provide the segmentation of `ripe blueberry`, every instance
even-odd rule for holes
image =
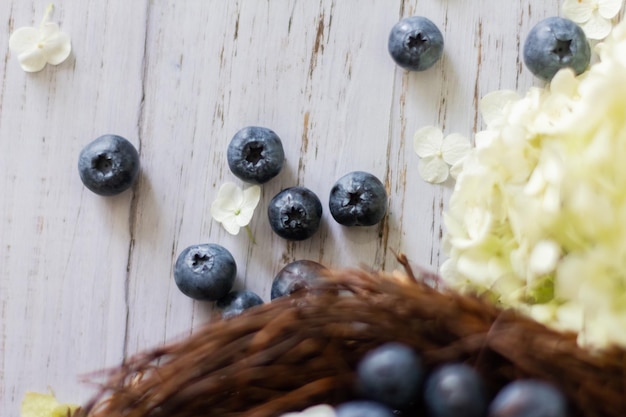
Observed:
[[[197,300],[216,301],[228,294],[234,283],[237,268],[234,258],[228,250],[217,244],[200,244],[187,247],[180,254],[174,267],[174,279],[181,292],[190,297]]]
[[[107,134],[99,137],[85,146],[79,154],[78,167],[80,177],[84,185],[94,193],[104,196],[116,195],[130,188],[137,179],[139,171],[139,154],[133,145],[127,140],[120,136]]]
[[[481,376],[469,365],[452,363],[444,365],[437,369],[426,379],[424,391],[424,402],[430,417],[455,417],[461,415],[467,417],[483,417],[487,409],[487,399],[485,386]]]
[[[262,127],[251,126],[243,128],[236,133],[229,144],[227,151],[227,159],[229,167],[233,174],[242,180],[247,182],[259,184],[265,183],[277,175],[281,171],[285,157],[282,142],[275,132],[269,129]]]
[[[407,70],[414,71],[423,71],[433,66],[441,57],[443,53],[444,42],[443,35],[435,24],[430,20],[424,17],[418,16],[413,16],[402,19],[394,25],[390,33],[388,41],[388,50],[391,56],[397,65]]]
[[[280,270],[273,280],[271,288],[271,298],[272,300],[292,293],[301,289],[310,289],[323,274],[326,269],[322,264],[309,260],[299,260],[290,263]]]
[[[263,300],[254,292],[247,290],[243,290],[239,291],[231,291],[224,297],[217,300],[216,305],[221,311],[222,317],[226,319],[229,318],[240,315],[244,310],[257,305],[263,304]]]
[[[317,195],[307,188],[298,186],[285,189],[272,198],[269,204],[268,211],[269,222],[272,229],[276,234],[285,239],[294,241],[305,240],[315,234],[319,228],[322,215],[322,205]]]
[[[341,404],[336,407],[336,417],[395,417],[395,416],[392,410],[383,404],[373,401],[359,400],[354,400]]]
[[[549,17],[536,24],[530,31],[525,41],[523,51],[523,58],[527,67],[534,75],[547,81],[551,80],[558,71],[563,68],[572,68],[577,75],[586,70],[590,62],[591,53],[590,46],[582,29],[571,20],[559,17]]]
[[[383,184],[378,178],[371,174],[360,171],[355,171],[347,174],[340,178],[334,185],[331,190],[329,200],[329,207],[332,217],[340,224],[346,226],[370,226],[380,222],[386,213],[387,205],[387,194]]]
[[[567,417],[567,413],[566,400],[563,394],[550,384],[537,380],[527,379],[529,380],[517,380],[512,382],[507,385],[498,393],[489,406],[488,413],[488,417]]]
[[[423,376],[423,368],[421,358],[408,346],[398,343],[387,343],[369,352],[358,362],[357,369],[356,390],[363,398],[383,403],[395,409],[405,409],[411,406],[419,397]]]

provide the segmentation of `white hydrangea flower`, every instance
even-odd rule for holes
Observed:
[[[485,97],[481,103],[486,129],[476,134],[476,147],[465,160],[444,216],[446,231],[443,247],[448,256],[441,269],[442,279],[453,288],[487,294],[502,305],[516,308],[557,329],[577,331],[580,345],[602,348],[614,344],[626,347],[626,163],[626,36],[626,21],[618,25],[602,45],[599,62],[592,65],[588,72],[577,77],[568,70],[560,71],[546,88],[531,88],[522,98],[511,92],[496,92]]]
[[[612,20],[617,16],[623,5],[623,0],[565,0],[562,6],[562,11],[564,16],[580,25],[589,39],[596,40],[600,40],[606,38],[611,31],[613,25]]]
[[[320,404],[308,408],[300,412],[292,412],[283,414],[281,417],[336,417],[336,413],[333,407],[329,405],[325,404]]]
[[[425,181],[432,183],[442,183],[451,175],[454,179],[462,169],[463,160],[471,150],[471,145],[468,139],[459,134],[452,134],[445,137],[439,128],[432,126],[428,126],[420,129],[415,133],[414,140],[414,150],[421,159],[418,166],[419,173]]]
[[[254,211],[260,200],[261,188],[257,185],[250,186],[244,190],[235,184],[230,182],[226,182],[220,187],[217,197],[211,206],[210,212],[214,219],[221,224],[227,232],[233,235],[237,235],[242,227],[248,227],[254,213]]]
[[[37,72],[42,70],[47,64],[58,65],[67,59],[71,52],[71,41],[69,35],[60,31],[59,24],[48,21],[52,8],[51,4],[47,10],[39,28],[29,27],[22,27],[14,31],[10,37],[9,42],[9,47],[11,51],[17,54],[18,60],[23,70],[27,72]]]

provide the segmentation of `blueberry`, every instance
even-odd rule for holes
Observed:
[[[268,211],[269,222],[272,229],[276,234],[285,239],[294,241],[305,240],[315,234],[319,228],[322,215],[322,205],[317,195],[307,188],[298,186],[285,189],[272,198],[269,204]]]
[[[359,171],[355,171],[347,174],[340,178],[334,185],[331,190],[329,200],[329,207],[332,217],[340,224],[346,226],[370,226],[376,224],[381,221],[386,212],[387,206],[387,194],[384,186],[380,180],[373,175],[366,172]]]
[[[589,44],[583,30],[573,21],[559,17],[549,17],[536,24],[530,31],[525,41],[523,51],[523,58],[527,67],[534,75],[547,81],[551,80],[558,71],[563,68],[572,68],[577,75],[586,70],[590,62],[591,52]]]
[[[181,292],[190,297],[197,300],[216,301],[227,295],[233,286],[237,270],[235,260],[228,250],[217,244],[200,244],[187,247],[179,255],[174,268],[174,279]]]
[[[407,70],[414,71],[423,71],[433,66],[441,57],[443,53],[444,42],[443,35],[435,24],[430,20],[424,17],[418,16],[413,16],[402,19],[394,25],[390,33],[388,41],[388,49],[391,56],[397,65]]]
[[[276,176],[281,170],[283,166],[285,156],[281,140],[276,133],[267,128],[254,126],[250,126],[240,130],[235,134],[230,143],[227,150],[227,159],[229,167],[233,174],[242,180],[247,182],[259,184],[265,183]]]
[[[327,269],[326,267],[319,263],[309,260],[299,260],[290,263],[280,270],[278,274],[274,277],[271,288],[271,300],[293,293],[298,290],[311,288]]]
[[[508,384],[498,393],[489,406],[488,417],[567,417],[567,412],[566,399],[562,393],[553,386],[542,381],[529,379],[517,380]]]
[[[383,403],[395,409],[406,409],[416,402],[420,395],[423,376],[423,368],[421,358],[409,347],[403,344],[391,342],[383,345],[367,353],[359,362],[357,366],[356,391],[364,398]]]
[[[126,139],[120,136],[108,134],[99,137],[84,147],[80,153],[78,163],[79,175],[84,185],[94,193],[104,196],[116,195],[130,188],[136,181],[139,171],[139,155],[135,147]]]
[[[426,379],[424,391],[424,403],[429,412],[429,417],[454,417],[458,416],[471,417],[483,417],[486,413],[488,401],[484,384],[482,377],[469,365],[452,363],[444,365],[437,369]]]
[[[216,306],[221,309],[222,317],[226,319],[229,318],[240,315],[243,311],[251,307],[263,304],[263,301],[260,296],[253,292],[248,290],[242,290],[240,291],[231,291],[224,297],[217,300]]]
[[[336,417],[395,417],[395,416],[392,410],[386,406],[378,402],[362,400],[355,400],[340,404],[335,408]]]

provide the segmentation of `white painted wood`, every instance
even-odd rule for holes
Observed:
[[[520,63],[520,45],[528,29],[544,16],[559,14],[559,0],[415,0],[227,1],[223,0],[59,1],[51,18],[72,36],[74,53],[67,62],[35,74],[25,74],[8,50],[8,35],[17,27],[38,24],[47,5],[46,1],[6,0],[0,3],[0,36],[3,54],[0,102],[0,416],[17,416],[24,391],[54,389],[61,400],[81,402],[95,391],[79,381],[82,374],[117,364],[126,356],[186,334],[207,319],[211,305],[191,301],[179,292],[172,280],[172,266],[179,252],[190,243],[217,242],[230,249],[239,265],[237,286],[251,288],[267,300],[273,275],[288,261],[307,258],[335,266],[366,266],[390,271],[396,267],[393,251],[404,251],[414,263],[435,269],[441,262],[442,211],[453,185],[435,186],[421,181],[412,144],[414,130],[432,124],[470,136],[481,124],[476,105],[482,95],[497,88],[525,89],[536,82]],[[272,196],[284,187],[299,184],[315,190],[326,208],[331,184],[344,173],[356,169],[373,172],[385,182],[390,192],[389,216],[381,226],[352,230],[336,225],[326,210],[322,230],[309,241],[288,244],[271,233],[264,210]],[[257,243],[252,245],[245,233],[232,237],[210,218],[209,207],[220,185],[227,180],[242,184],[228,170],[224,151],[234,132],[249,124],[273,128],[285,142],[286,167],[277,178],[263,186],[262,200],[251,225]],[[112,198],[97,197],[82,186],[76,170],[77,154],[86,143],[105,132],[127,136],[141,151],[142,175],[134,190]],[[396,68],[386,52],[388,30],[401,16],[426,15],[440,26],[446,39],[446,55],[434,68],[423,73],[408,73]]]

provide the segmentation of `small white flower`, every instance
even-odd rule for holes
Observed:
[[[563,15],[567,18],[579,24],[589,39],[598,40],[604,39],[612,31],[612,24],[611,20],[617,16],[623,4],[623,0],[565,0],[562,7]]]
[[[442,183],[451,175],[455,179],[461,169],[462,160],[470,153],[471,145],[468,139],[459,134],[452,134],[445,137],[439,128],[432,126],[428,126],[416,131],[414,138],[414,150],[421,159],[418,166],[419,173],[425,181],[432,183]]]
[[[227,182],[222,185],[218,192],[218,196],[212,204],[210,210],[213,217],[217,222],[221,223],[225,230],[232,235],[237,235],[242,227],[247,227],[252,218],[255,209],[259,202],[261,189],[258,185],[254,185],[244,190],[233,183]]]
[[[280,417],[337,417],[334,409],[332,406],[324,404],[314,406],[310,407],[300,412],[293,412],[284,414]]]
[[[12,52],[16,53],[22,69],[27,72],[36,72],[40,71],[48,64],[57,65],[63,62],[71,53],[71,43],[69,35],[61,31],[57,23],[48,21],[52,6],[51,4],[47,9],[39,28],[29,27],[22,27],[14,31],[10,37],[9,42],[9,47]]]

